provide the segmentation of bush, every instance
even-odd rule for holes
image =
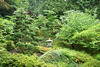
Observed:
[[[26,45],[22,42],[18,42],[17,41],[16,46],[20,47],[20,48],[25,46]]]
[[[0,55],[6,51],[7,51],[5,48],[1,47],[0,48]]]
[[[7,44],[6,49],[9,51],[14,49],[15,47],[14,43],[12,42],[14,41],[10,41],[6,42]]]
[[[48,65],[48,67],[53,67],[51,64],[45,64],[45,63],[40,61],[36,55],[37,54],[35,54],[31,56],[20,54],[15,53],[17,54],[12,54],[8,53],[10,54],[3,54],[1,58],[0,56],[0,66],[3,67],[47,67],[47,66]]]
[[[98,24],[92,27],[87,30],[85,30],[79,33],[77,33],[72,37],[70,41],[74,44],[77,44],[75,45],[79,44],[83,45],[83,46],[88,48],[89,49],[93,49],[95,51],[99,50],[98,51],[100,50],[100,24]]]
[[[30,50],[32,50],[34,47],[34,45],[32,44],[27,44],[27,48]]]
[[[58,67],[64,67],[62,66],[67,67],[65,66],[69,67],[71,65],[76,66],[75,62],[72,61],[69,57],[64,55],[62,52],[62,50],[57,50],[53,51],[49,51],[45,53],[45,54],[40,57],[41,60],[47,63],[51,63]]]
[[[1,33],[6,35],[10,33],[11,34],[13,30],[14,23],[5,19],[0,18],[0,33]]]
[[[0,18],[0,47],[2,47],[7,48],[8,44],[8,42],[12,42],[10,41],[7,39],[6,40],[7,35],[8,35],[12,34],[13,30],[14,23],[5,19]]]
[[[79,51],[71,50],[71,49],[58,49],[58,50],[50,51],[45,53],[45,54],[40,57],[41,60],[43,60],[44,62],[46,62],[46,63],[52,63],[52,64],[56,65],[56,66],[60,64],[60,66],[66,67],[66,66],[69,67],[69,66],[74,67],[78,65],[83,66],[85,67],[89,65],[89,66],[93,66],[94,65],[94,67],[96,66],[99,66],[99,64],[96,64],[100,62],[98,60],[95,59],[91,56],[90,55],[84,52],[79,52]],[[96,63],[94,63],[93,61],[96,61]],[[94,64],[90,63],[93,62]],[[63,66],[63,63],[65,66]],[[61,62],[62,64],[60,64]],[[86,66],[83,65],[86,65]],[[87,64],[89,64],[87,65]],[[59,66],[58,66],[59,67]]]
[[[96,55],[93,57],[98,60],[100,60],[100,53]]]
[[[100,67],[100,61],[94,60],[92,61],[90,61],[85,63],[80,67]]]
[[[64,15],[65,19],[62,19],[62,21],[65,20],[67,20],[63,22],[64,24],[62,27],[60,32],[58,33],[57,33],[56,37],[60,39],[64,40],[68,43],[65,44],[71,44],[70,40],[71,36],[72,38],[76,32],[80,32],[84,30],[86,30],[91,27],[99,23],[100,21],[97,19],[94,18],[96,17],[85,13],[84,13],[77,11],[69,11],[65,12],[65,17]],[[66,23],[67,23],[67,24],[66,25]]]

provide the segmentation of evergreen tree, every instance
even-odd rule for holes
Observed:
[[[12,38],[16,44],[18,42],[23,42],[24,44],[27,43],[31,43],[35,45],[37,45],[36,38],[36,31],[39,29],[36,27],[35,26],[32,19],[28,14],[27,16],[27,10],[26,12],[23,8],[19,8],[18,10],[13,13],[16,14],[12,17],[16,19],[12,19],[12,21],[16,23],[14,27],[14,33],[12,37]]]

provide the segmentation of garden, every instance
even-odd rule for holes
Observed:
[[[100,1],[98,0],[89,0],[91,1],[85,0],[14,0],[0,0],[0,67],[100,67]]]

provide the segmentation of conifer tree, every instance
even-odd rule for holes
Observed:
[[[14,33],[12,37],[12,38],[15,42],[15,43],[19,42],[23,42],[24,44],[29,43],[36,45],[37,45],[36,39],[38,41],[36,38],[37,38],[36,35],[36,31],[39,29],[36,27],[35,26],[32,19],[28,14],[27,16],[27,10],[26,12],[23,8],[19,8],[18,10],[13,13],[16,14],[12,17],[16,19],[12,19],[12,21],[16,23],[14,27]]]

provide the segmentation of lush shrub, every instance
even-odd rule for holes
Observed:
[[[49,51],[44,54],[40,57],[41,60],[46,62],[47,63],[51,63],[57,66],[58,67],[60,67],[65,66],[63,67],[70,66],[71,65],[76,66],[75,62],[67,56],[65,56],[62,52],[62,50],[56,50],[54,51]],[[62,64],[61,65],[61,63],[62,63]]]
[[[2,56],[0,58],[0,66],[3,67],[48,67],[46,66],[51,67],[53,66],[50,64],[45,64],[45,63],[40,61],[36,55],[37,54],[35,54],[31,56],[20,54],[16,54],[18,53],[14,54],[2,54]]]
[[[4,49],[6,48],[0,47],[0,54],[4,53],[4,52],[8,50]]]
[[[100,53],[96,55],[95,54],[94,58],[100,60]]]
[[[13,29],[14,23],[5,19],[0,18],[0,33],[2,33],[6,35],[7,34],[12,33]]]
[[[94,51],[99,50],[100,50],[100,24],[96,25],[92,27],[87,30],[85,30],[79,33],[77,33],[72,37],[70,41],[74,44],[77,44],[75,45],[79,44],[84,45],[82,46],[87,47],[91,49],[94,49]]]
[[[90,14],[83,13],[78,11],[67,11],[67,12],[65,12],[65,19],[61,19],[66,21],[63,21],[65,24],[63,25],[63,27],[61,28],[61,31],[56,35],[58,39],[59,38],[59,39],[62,39],[65,40],[68,44],[70,43],[71,44],[70,42],[70,38],[73,37],[76,32],[80,32],[84,30],[87,30],[89,27],[91,27],[99,23],[99,20],[95,19],[95,16],[89,15]],[[67,22],[65,23],[65,22]],[[67,23],[67,24],[66,24]]]
[[[6,49],[9,51],[14,49],[15,47],[14,43],[12,42],[14,41],[8,41],[6,42],[7,46],[6,44]]]
[[[25,46],[24,42],[17,42],[16,45],[17,46],[21,48]]]
[[[100,61],[94,60],[90,61],[89,61],[83,64],[81,67],[100,67]]]
[[[96,61],[98,64],[99,61],[94,59],[93,57],[88,54],[84,52],[81,52],[69,49],[60,49],[56,50],[47,52],[39,58],[47,63],[51,63],[55,65],[60,65],[56,63],[60,63],[60,61],[63,65],[63,63],[67,65],[68,66],[72,65],[72,67],[75,66],[77,66],[77,64],[81,65],[85,65],[85,64],[89,63],[89,64],[85,66],[91,65],[89,66],[95,65],[93,66],[98,65],[96,66],[100,65],[95,63],[94,64],[90,64],[90,60],[91,62]],[[66,67],[65,65],[64,67]]]
[[[6,38],[11,34],[12,36],[14,23],[5,19],[0,18],[0,47],[8,48],[6,49],[8,50],[12,50],[14,47],[13,41],[10,41],[9,38]]]

